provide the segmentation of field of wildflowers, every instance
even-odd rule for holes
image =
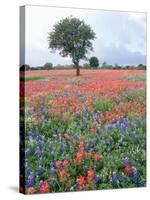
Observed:
[[[75,75],[74,70],[47,70],[42,71],[29,71],[25,72],[25,80],[20,82],[20,100],[21,122],[25,120],[25,130],[20,133],[21,138],[20,143],[22,159],[21,158],[20,179],[20,191],[28,194],[39,193],[60,192],[120,188],[143,187],[146,185],[146,78],[145,71],[139,70],[81,70],[81,76],[77,77]]]

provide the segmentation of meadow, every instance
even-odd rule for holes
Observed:
[[[81,75],[77,77],[74,69],[68,70],[47,70],[25,71],[25,80],[20,82],[21,110],[25,110],[25,116],[22,116],[25,121],[25,158],[23,161],[25,168],[25,189],[22,182],[22,190],[29,194],[36,193],[59,192],[71,191],[94,190],[121,188],[143,187],[146,186],[146,74],[144,70],[81,70]],[[22,172],[24,168],[22,164]]]

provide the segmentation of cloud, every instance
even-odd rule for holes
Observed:
[[[92,52],[88,55],[89,57],[93,55],[98,57],[101,62],[105,61],[112,64],[118,63],[119,64],[133,64],[146,63],[146,13],[137,13],[113,11],[92,10],[72,9],[62,8],[40,7],[33,7],[28,6],[26,14],[26,62],[32,66],[41,65],[47,62],[53,62],[54,65],[59,64],[71,64],[71,58],[62,58],[58,53],[54,54],[49,51],[48,46],[48,42],[47,40],[48,34],[52,29],[54,24],[58,22],[61,19],[67,17],[71,15],[84,20],[87,24],[89,24],[96,34],[97,38],[93,43],[94,48],[94,52]]]

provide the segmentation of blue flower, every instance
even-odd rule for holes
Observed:
[[[134,131],[133,134],[133,139],[135,144],[137,144],[138,140],[138,136],[136,131]]]
[[[113,172],[111,176],[111,182],[113,186],[116,186],[117,184],[117,176],[116,172]]]
[[[55,164],[52,160],[50,163],[50,166],[51,168],[55,166]]]
[[[127,156],[123,161],[123,165],[126,166],[129,164],[129,160]]]
[[[84,150],[87,151],[90,149],[89,143],[85,143],[84,146]]]
[[[32,170],[29,166],[27,169],[26,167],[27,174],[30,175],[30,174],[32,171]]]
[[[101,183],[101,179],[99,175],[97,175],[96,177],[95,175],[95,180],[96,184],[97,184]]]
[[[50,170],[50,176],[53,177],[55,176],[55,171],[54,167],[51,167]]]
[[[34,185],[35,177],[33,172],[30,172],[29,177],[28,175],[27,185],[28,187],[32,187]]]
[[[134,166],[131,174],[131,179],[133,183],[137,183],[138,177],[138,173],[136,168]]]
[[[110,145],[112,145],[113,141],[112,137],[110,137],[110,141],[109,139]]]
[[[146,182],[143,178],[140,182],[140,186],[143,187],[145,187],[146,186]]]
[[[66,145],[62,143],[61,142],[60,149],[62,153],[65,152],[66,148]]]
[[[126,177],[124,175],[120,175],[118,179],[119,179],[119,183],[122,184],[126,181]]]
[[[99,135],[101,131],[101,128],[99,127],[97,127],[96,130]]]
[[[43,169],[42,166],[39,166],[38,170],[38,174],[39,176],[43,173]]]
[[[43,152],[39,150],[35,152],[35,154],[38,159],[42,157],[43,156]]]

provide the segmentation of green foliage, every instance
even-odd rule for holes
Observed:
[[[89,61],[91,67],[93,67],[97,68],[99,65],[99,61],[97,57],[91,57]]]
[[[47,77],[41,76],[33,76],[29,77],[20,77],[20,81],[27,81],[38,80],[45,79]]]
[[[144,75],[137,75],[128,77],[128,80],[130,80],[134,82],[146,81],[146,74],[142,74]]]
[[[53,68],[53,64],[51,62],[49,63],[45,63],[43,67],[44,69],[49,70]]]
[[[137,68],[142,70],[146,70],[146,65],[140,64],[137,66]]]
[[[93,103],[93,107],[95,112],[100,111],[104,112],[109,110],[112,109],[114,104],[113,103],[113,102],[101,100],[95,100]]]
[[[69,64],[63,65],[59,64],[55,66],[54,69],[73,69],[74,68],[74,64]]]
[[[25,64],[20,67],[20,71],[25,71],[30,70],[30,65]]]
[[[76,68],[79,68],[79,62],[81,59],[85,59],[88,52],[88,51],[92,51],[93,49],[91,41],[95,39],[95,34],[91,28],[90,25],[86,25],[84,21],[77,18],[70,17],[66,17],[68,18],[63,19],[56,24],[54,26],[53,31],[50,32],[48,37],[49,47],[51,49],[55,52],[57,49],[62,57],[67,57],[68,55],[71,59],[72,57],[72,62],[75,64]]]
[[[91,67],[89,63],[84,63],[82,67],[84,69],[90,69]]]

